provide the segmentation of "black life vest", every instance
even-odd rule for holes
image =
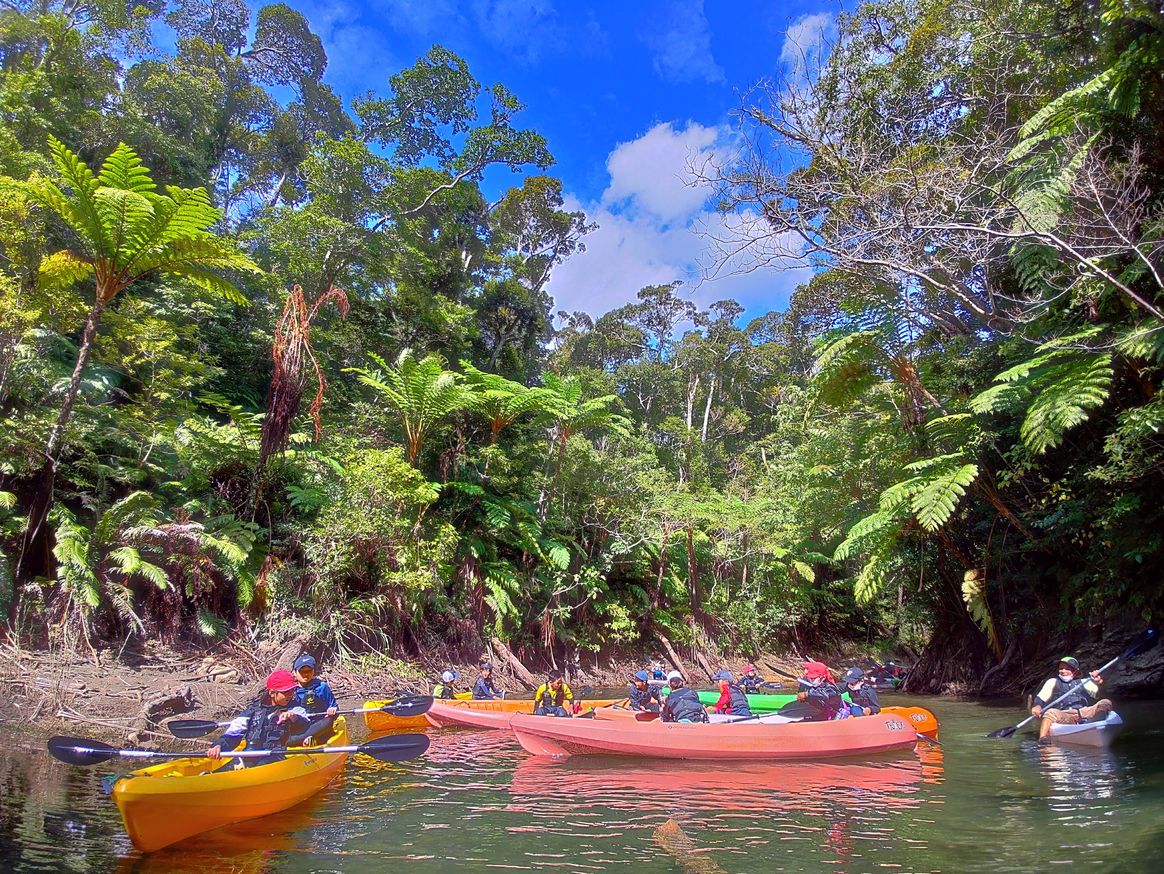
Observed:
[[[687,686],[670,692],[662,709],[661,719],[666,722],[678,722],[682,721],[699,722],[707,722],[708,718],[696,692]]]
[[[728,687],[731,697],[729,705],[731,715],[740,716],[751,716],[752,712],[745,692],[740,685],[729,683]]]
[[[744,675],[740,680],[739,685],[746,694],[759,694],[762,683],[761,679],[757,676]]]
[[[1084,686],[1080,685],[1063,700],[1053,706],[1057,709],[1076,709],[1089,706],[1092,700]],[[1077,684],[1078,680],[1066,682],[1056,676],[1054,689],[1052,691],[1050,701],[1054,701],[1068,692],[1071,687]]]
[[[845,688],[851,702],[857,706],[871,709],[872,714],[876,714],[880,712],[880,708],[879,699],[875,690],[871,685],[863,684],[856,690],[849,688]]]

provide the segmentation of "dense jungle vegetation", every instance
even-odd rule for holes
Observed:
[[[606,314],[556,313],[546,287],[556,266],[581,251],[592,224],[566,207],[545,138],[522,126],[520,96],[476,80],[461,58],[437,45],[376,92],[346,104],[323,81],[326,53],[302,15],[279,3],[3,0],[0,10],[0,590],[13,634],[70,641],[312,634],[339,653],[475,652],[493,635],[557,665],[601,648],[667,641],[742,651],[843,639],[925,645],[917,683],[977,679],[1051,635],[1115,615],[1159,610],[1164,481],[1164,14],[1148,0],[876,0],[840,17],[836,44],[745,96],[735,159],[702,169],[738,234],[720,241],[725,268],[776,269],[794,253],[817,268],[787,309],[748,319],[730,299],[700,311],[680,284],[626,290],[634,302]],[[513,185],[495,201],[481,187],[503,169]]]

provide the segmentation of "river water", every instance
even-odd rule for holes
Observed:
[[[1164,703],[1121,704],[1127,730],[1108,753],[1036,744],[1031,734],[987,740],[986,732],[1019,721],[1022,709],[943,699],[901,698],[894,703],[927,706],[940,717],[942,748],[919,744],[916,752],[869,759],[735,765],[641,762],[611,757],[576,757],[561,763],[531,758],[506,733],[453,729],[434,733],[426,757],[397,765],[352,758],[341,781],[293,811],[206,834],[145,857],[133,849],[101,781],[117,764],[78,768],[54,762],[33,740],[9,733],[11,745],[0,754],[0,870],[22,872],[347,872],[480,870],[565,872],[806,871],[1033,871],[1070,864],[1100,871],[1151,871],[1164,869]],[[678,845],[688,848],[677,856],[663,848]]]

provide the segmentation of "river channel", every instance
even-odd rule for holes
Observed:
[[[0,761],[0,870],[20,872],[346,872],[493,870],[565,872],[806,871],[1034,871],[1074,865],[1096,871],[1158,871],[1164,867],[1164,703],[1129,702],[1118,707],[1128,727],[1109,752],[1036,744],[1031,734],[988,740],[986,732],[1021,720],[1021,708],[951,700],[888,696],[889,702],[929,707],[941,721],[941,748],[920,744],[912,754],[822,762],[728,764],[637,761],[612,757],[576,758],[560,763],[530,757],[506,733],[458,729],[435,732],[426,757],[397,765],[352,758],[343,777],[316,798],[286,813],[212,832],[157,853],[142,856],[131,845],[100,778],[118,771],[112,762],[84,769],[57,763],[44,752],[43,741],[8,730]],[[660,845],[676,846],[656,833],[664,824],[689,849],[676,857]]]

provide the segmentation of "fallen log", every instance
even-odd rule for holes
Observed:
[[[515,677],[526,686],[528,691],[535,691],[540,684],[534,676],[513,654],[506,645],[497,637],[492,637],[491,641],[495,650],[510,668]]]

